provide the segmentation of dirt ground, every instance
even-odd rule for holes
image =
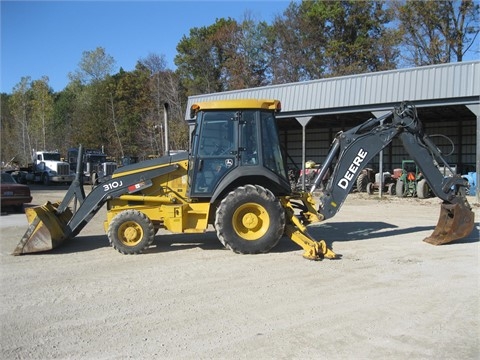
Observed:
[[[9,256],[28,226],[24,214],[1,215],[0,268],[1,292],[0,316],[1,340],[0,359],[323,359],[478,359],[480,355],[479,246],[479,205],[473,197],[468,198],[476,213],[476,227],[468,237],[452,244],[435,247],[422,241],[435,228],[440,208],[438,198],[424,200],[351,194],[335,218],[309,228],[312,235],[326,240],[342,259],[314,262],[303,259],[301,249],[285,237],[269,255],[239,255],[223,248],[213,232],[197,235],[157,234],[154,246],[145,254],[133,256],[122,255],[109,247],[103,228],[105,209],[101,210],[77,237],[60,248],[48,253],[19,256]],[[64,188],[33,189],[34,204],[63,199]]]

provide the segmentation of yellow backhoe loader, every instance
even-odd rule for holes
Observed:
[[[460,176],[444,177],[436,165],[438,160],[448,166],[437,148],[423,131],[414,107],[403,103],[381,118],[371,119],[348,131],[338,133],[310,191],[295,192],[291,190],[279,141],[275,114],[281,110],[281,101],[245,99],[197,103],[191,106],[191,116],[195,122],[190,151],[137,163],[119,168],[106,180],[85,196],[82,180],[82,169],[77,167],[77,176],[62,202],[26,209],[30,226],[14,251],[15,255],[49,250],[76,236],[103,205],[107,203],[107,216],[104,225],[110,244],[122,254],[139,254],[150,246],[158,229],[162,228],[175,233],[194,233],[205,232],[209,224],[214,225],[218,238],[225,247],[242,254],[265,253],[272,249],[284,234],[304,249],[304,257],[312,260],[337,257],[323,240],[317,241],[308,234],[307,225],[330,218],[338,212],[351,189],[356,178],[367,163],[396,137],[400,138],[411,158],[416,161],[434,193],[443,200],[438,223],[433,234],[424,240],[435,245],[451,242],[468,235],[474,227],[474,215],[462,191],[466,184]],[[314,190],[321,204],[315,205]]]

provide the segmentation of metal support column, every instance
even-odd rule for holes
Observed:
[[[381,198],[383,194],[383,187],[384,183],[383,172],[383,151],[382,149],[379,153],[379,197]],[[372,112],[372,114],[376,117],[374,118],[379,118],[383,116],[389,112],[387,111],[380,111],[378,112]],[[383,120],[381,120],[381,125],[383,125]]]
[[[302,128],[302,175],[303,173],[302,182],[302,191],[305,191],[305,173],[306,153],[306,127],[308,123],[312,118],[313,117],[299,117],[295,119],[301,124]]]
[[[471,105],[466,105],[471,112],[476,115],[476,185],[475,189],[476,197],[477,202],[480,202],[480,174],[480,104],[473,104]]]

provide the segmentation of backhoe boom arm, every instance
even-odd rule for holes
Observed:
[[[354,128],[344,132],[339,132],[333,142],[330,150],[320,172],[315,179],[314,184],[310,192],[313,193],[318,187],[321,191],[320,200],[321,204],[319,212],[326,219],[330,218],[337,213],[351,190],[354,182],[362,170],[375,156],[398,136],[402,142],[405,149],[412,159],[417,163],[434,194],[448,204],[459,204],[470,209],[464,196],[458,195],[458,190],[466,185],[463,179],[457,174],[450,177],[444,177],[437,166],[439,161],[450,168],[439,150],[423,130],[423,126],[417,116],[416,109],[412,105],[404,104],[378,119],[373,118]],[[331,174],[326,183],[322,183],[330,169]]]

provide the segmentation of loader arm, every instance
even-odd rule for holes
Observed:
[[[105,203],[109,199],[116,198],[122,195],[133,193],[152,185],[151,179],[175,171],[178,167],[177,163],[162,167],[156,168],[114,178],[107,181],[103,182],[98,186],[94,188],[90,194],[83,200],[80,206],[68,223],[65,234],[65,239],[76,236]]]
[[[118,197],[122,195],[134,193],[152,185],[151,179],[174,171],[178,168],[178,164],[158,166],[110,179],[95,187],[86,197],[83,188],[83,174],[82,161],[78,161],[76,179],[71,185],[65,197],[60,204],[53,204],[49,202],[41,207],[25,209],[30,225],[12,254],[17,255],[27,253],[45,251],[55,248],[68,239],[75,237],[101,208],[107,200]],[[81,146],[79,152],[79,159],[83,155]],[[73,211],[68,207],[74,202]],[[77,210],[77,202],[80,203]]]
[[[405,103],[378,119],[373,118],[354,128],[336,135],[326,159],[310,190],[312,194],[317,188],[321,190],[319,214],[325,219],[333,217],[339,210],[352,188],[354,182],[362,170],[375,156],[398,136],[407,152],[420,168],[428,184],[436,196],[443,200],[441,215],[433,235],[424,241],[436,244],[445,243],[468,235],[474,227],[474,215],[461,189],[466,186],[465,180],[459,175],[444,177],[438,168],[438,162],[450,168],[439,150],[423,130],[423,126],[417,116],[416,109],[411,105]],[[330,169],[331,174],[326,183],[322,183]]]

